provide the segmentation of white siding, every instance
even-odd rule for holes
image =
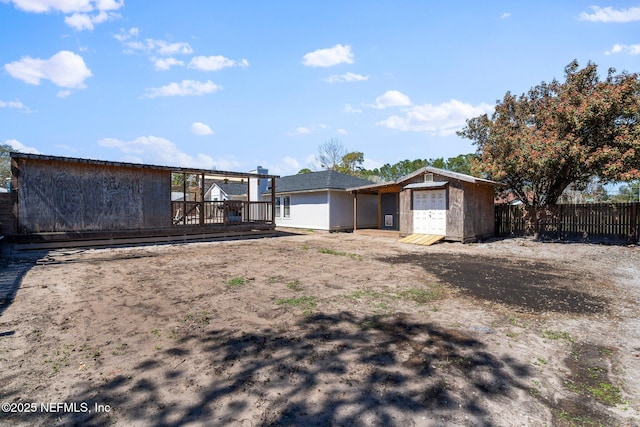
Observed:
[[[344,191],[332,190],[324,190],[315,192],[286,194],[282,193],[278,194],[282,201],[285,195],[290,197],[290,218],[276,217],[276,226],[302,228],[331,231],[336,230],[353,230],[353,194]],[[358,228],[377,227],[377,195],[358,195],[359,208],[358,213]]]
[[[226,200],[225,196],[217,185],[214,185],[211,189],[206,196],[208,196],[206,200],[213,201],[219,201]]]
[[[349,193],[342,191],[329,191],[330,221],[330,225],[329,223],[330,230],[342,230],[353,229],[353,196]]]
[[[329,210],[326,190],[321,192],[298,193],[290,194],[278,194],[282,201],[285,196],[290,196],[290,218],[276,217],[276,225],[284,227],[317,229],[320,230],[329,230]],[[285,210],[281,208],[281,216]]]

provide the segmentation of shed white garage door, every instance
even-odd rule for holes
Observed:
[[[413,191],[413,233],[429,234],[446,235],[446,189],[437,189],[439,190],[417,191]]]

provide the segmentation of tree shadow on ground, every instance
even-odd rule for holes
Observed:
[[[602,280],[581,276],[572,271],[559,269],[547,263],[539,262],[507,259],[484,256],[473,256],[453,254],[408,254],[391,257],[382,258],[381,261],[393,264],[410,264],[420,266],[443,282],[454,286],[466,295],[488,301],[514,306],[526,311],[539,312],[549,311],[579,314],[593,314],[606,312],[609,304],[607,300],[576,289],[578,287],[586,289],[592,286],[591,280]]]
[[[26,253],[6,258],[0,258],[0,317],[14,300],[24,277],[31,268],[36,265],[38,259],[42,256],[42,252],[36,253]]]
[[[456,329],[449,329],[430,323],[410,322],[403,315],[363,317],[343,313],[309,315],[287,329],[279,330],[268,329],[247,331],[210,329],[182,335],[174,341],[174,347],[140,361],[132,371],[120,373],[104,380],[91,382],[65,400],[69,402],[87,402],[91,408],[96,403],[111,405],[111,412],[56,414],[47,420],[82,425],[122,424],[175,426],[187,424],[277,426],[314,425],[413,425],[418,422],[454,423],[494,425],[492,406],[512,401],[528,389],[526,384],[531,374],[530,367],[503,356],[490,353],[483,342]],[[18,420],[34,420],[43,414],[22,414]],[[179,396],[186,391],[190,397]]]

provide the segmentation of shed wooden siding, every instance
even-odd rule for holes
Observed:
[[[116,166],[42,160],[27,158],[16,158],[14,166],[19,182],[17,208],[19,231],[28,233],[41,232],[142,229],[171,227],[171,202],[170,198],[171,178],[171,171],[148,168],[132,168],[124,166]]]
[[[494,196],[495,192],[493,187],[489,185],[474,185],[469,183],[465,183],[465,196],[464,211],[465,219],[464,224],[465,228],[463,241],[483,239],[493,237],[495,233],[495,219]]]
[[[411,190],[405,190],[400,192],[399,199],[399,231],[401,236],[405,236],[413,233],[413,206],[412,200],[413,194]]]

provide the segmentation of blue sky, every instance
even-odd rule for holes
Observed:
[[[248,1],[0,0],[0,140],[24,151],[50,155],[239,171],[248,171],[260,165],[279,175],[292,174],[305,167],[315,169],[314,158],[320,145],[335,137],[350,151],[363,151],[368,168],[405,159],[447,157],[475,151],[473,144],[454,135],[466,119],[488,112],[507,91],[520,94],[544,80],[563,79],[563,68],[575,58],[583,65],[592,60],[604,76],[610,67],[631,72],[640,71],[640,2],[616,1],[601,3],[578,1],[395,1]]]

